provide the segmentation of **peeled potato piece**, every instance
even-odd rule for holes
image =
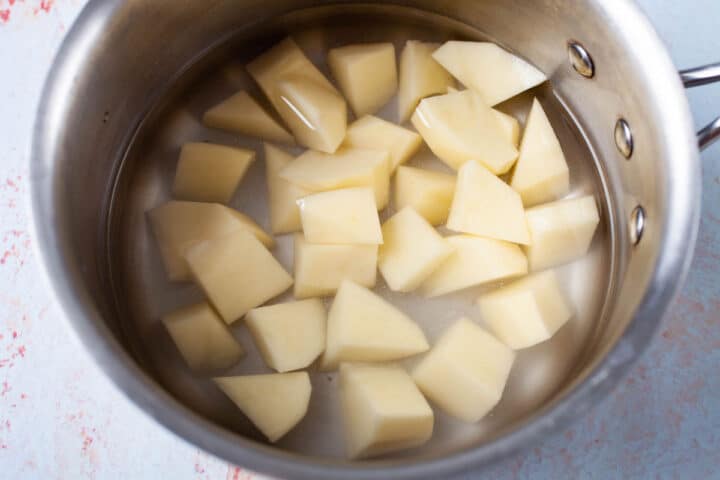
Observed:
[[[187,143],[182,147],[176,171],[173,187],[173,195],[177,198],[186,200],[228,203],[255,157],[255,152],[250,150],[207,143]]]
[[[195,279],[225,321],[229,324],[239,319],[249,310],[262,304],[281,293],[291,286],[293,282],[292,278],[265,247],[251,234],[243,230],[239,230],[199,244],[189,249],[186,254],[186,259]]]
[[[407,122],[420,100],[428,96],[446,92],[448,86],[455,83],[449,73],[432,58],[432,53],[438,48],[440,44],[415,41],[407,41],[400,57],[398,101],[398,115],[399,123]]]
[[[375,286],[376,278],[378,249],[378,245],[326,244],[318,244],[308,243],[301,234],[296,234],[294,240],[294,295],[297,299],[332,295],[336,292],[343,280],[350,280],[365,287],[371,288]]]
[[[413,379],[426,397],[447,413],[465,422],[477,422],[490,412],[501,399],[515,356],[512,350],[470,320],[464,318],[459,320],[445,331],[437,342],[412,372]]]
[[[432,410],[408,374],[402,368],[391,366],[378,366],[351,364],[343,364],[340,369],[340,393],[346,441],[346,450],[350,458],[362,458],[414,447],[425,443],[432,435],[434,418]]]
[[[467,87],[477,92],[488,105],[493,106],[545,81],[547,77],[535,67],[491,42],[453,41],[448,41],[433,53],[433,58],[455,77]]]
[[[266,364],[279,372],[286,372],[307,367],[322,353],[325,347],[326,313],[322,302],[316,299],[284,303],[252,309],[247,313],[245,321]]]
[[[559,141],[539,101],[534,99],[526,124],[518,160],[510,183],[511,187],[520,193],[523,203],[527,207],[558,199],[569,192],[569,170]]]
[[[351,107],[357,117],[374,113],[387,103],[397,90],[397,72],[394,47],[392,43],[375,43],[369,44],[350,45],[329,50],[327,61],[332,74],[339,84],[340,88]]]
[[[346,124],[346,107],[345,102],[335,88],[312,63],[292,39],[288,37],[248,64],[247,69],[285,122],[289,126],[299,143],[309,148],[332,153],[341,142],[345,134]]]
[[[473,92],[468,90],[461,92],[435,96],[423,99],[413,114],[411,121],[435,155],[453,169],[458,170],[466,161],[473,160],[480,162],[495,174],[505,173],[511,168],[517,158],[518,151],[503,130],[495,112],[489,107]]]
[[[569,262],[586,254],[589,248],[599,221],[599,216],[596,204],[592,195],[577,198],[562,200],[531,208],[526,211],[526,216],[531,238],[531,245],[524,247],[526,252],[531,270],[535,271]]]
[[[384,151],[342,147],[332,154],[308,150],[288,164],[280,173],[280,177],[305,189],[317,192],[349,187],[369,187],[373,189],[378,210],[384,208],[388,202],[390,177],[389,166],[389,153]]]
[[[520,123],[515,117],[493,108],[492,110],[498,121],[503,131],[506,135],[509,141],[517,148],[520,143]],[[453,87],[448,87],[447,93],[457,93],[460,91]]]
[[[348,188],[313,194],[298,200],[305,239],[310,243],[331,244],[364,244],[377,245],[383,242],[382,233],[373,190],[369,188]]]
[[[222,320],[207,303],[203,302],[198,304],[178,309],[164,316],[162,321],[188,366],[193,370],[201,372],[229,368],[238,362],[244,354],[242,347],[235,339]]]
[[[503,241],[470,235],[454,235],[443,239],[454,248],[453,252],[432,274],[422,285],[422,290],[425,296],[432,297],[491,282],[528,273],[528,262],[521,248],[517,245]]]
[[[394,215],[383,224],[382,229],[384,243],[380,246],[378,254],[378,267],[391,290],[406,292],[414,290],[453,252],[453,247],[445,241],[433,227],[411,207],[407,207]]]
[[[256,100],[245,91],[240,91],[206,111],[203,116],[203,123],[209,127],[230,131],[266,140],[290,144],[294,144],[294,139],[291,134],[264,110]]]
[[[271,442],[276,442],[298,424],[306,414],[310,398],[312,388],[307,371],[286,373],[225,377],[214,378],[216,384],[267,438]]]
[[[420,353],[428,349],[428,344],[422,331],[412,319],[386,301],[369,290],[346,279],[340,287],[328,315],[327,340],[326,349],[321,359],[321,369],[332,370],[342,362],[378,362],[395,360]]]
[[[301,145],[327,153],[333,153],[341,143],[346,133],[347,114],[345,101],[335,89],[331,90],[320,84],[301,75],[293,75],[278,82],[277,91],[281,101],[276,108],[287,124]]]
[[[440,225],[446,222],[454,194],[456,180],[453,175],[405,166],[399,166],[394,180],[395,190],[394,200],[396,209],[400,210],[406,207],[411,207],[432,225]]]
[[[265,143],[264,149],[266,168],[266,175],[269,198],[270,221],[272,232],[276,234],[288,233],[298,231],[302,228],[299,208],[296,201],[312,192],[288,181],[280,177],[280,172],[293,161],[293,156],[272,145]]]
[[[550,270],[523,278],[497,290],[483,295],[478,299],[477,303],[485,321],[498,338],[510,347],[516,350],[533,346],[549,339],[571,318],[572,312],[565,299],[554,271]]]
[[[164,265],[170,279],[175,281],[188,280],[192,277],[184,256],[190,248],[199,243],[238,230],[247,230],[257,237],[267,248],[272,248],[274,244],[274,239],[265,232],[249,217],[226,206],[214,203],[208,203],[177,201],[171,201],[151,210],[148,214],[152,229],[159,246]]]
[[[343,145],[349,147],[386,151],[390,154],[390,173],[394,172],[397,167],[407,161],[415,154],[422,144],[422,137],[417,133],[371,115],[366,115],[351,124],[348,128]]]
[[[447,223],[447,227],[452,230],[526,245],[531,243],[525,214],[519,194],[477,162],[469,161],[461,167],[458,175],[455,193]]]

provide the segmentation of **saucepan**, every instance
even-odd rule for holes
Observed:
[[[683,88],[720,79],[720,65],[678,73],[648,20],[630,0],[389,0],[385,1],[317,0],[90,0],[61,46],[48,76],[36,120],[32,150],[32,205],[36,243],[49,281],[73,330],[98,364],[128,398],[177,435],[222,458],[254,470],[289,478],[445,478],[453,472],[475,471],[536,442],[584,414],[617,384],[652,338],[688,270],[699,224],[701,172],[698,151],[720,135],[720,118],[696,134]],[[157,319],[170,307],[200,295],[192,286],[168,286],[148,232],[144,212],[165,198],[179,146],[187,139],[238,142],[237,138],[204,130],[198,121],[203,108],[239,87],[249,88],[241,65],[290,33],[310,55],[337,42],[416,39],[490,39],[535,64],[550,80],[531,94],[541,98],[558,132],[574,175],[573,188],[595,191],[602,219],[593,247],[591,294],[576,327],[564,328],[556,339],[521,361],[526,378],[505,395],[510,399],[482,424],[462,427],[446,422],[436,424],[435,438],[426,446],[403,454],[362,461],[349,461],[336,454],[337,430],[334,411],[330,376],[313,378],[314,396],[308,421],[276,446],[263,443],[254,429],[208,381],[191,377],[177,364]],[[263,216],[257,198],[263,188],[262,166],[246,178],[238,203],[251,214]],[[453,313],[442,305],[434,307],[438,316]]]

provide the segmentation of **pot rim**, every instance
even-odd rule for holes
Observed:
[[[52,132],[63,101],[55,99],[71,81],[67,66],[83,60],[73,54],[73,45],[83,41],[83,32],[98,17],[106,16],[122,4],[122,0],[106,2],[91,0],[80,13],[60,47],[45,82],[34,125],[31,152],[30,208],[32,219],[31,230],[35,252],[40,261],[45,280],[77,338],[120,392],[163,426],[180,437],[226,460],[254,470],[288,478],[327,479],[393,478],[398,479],[433,478],[492,464],[560,429],[574,419],[586,414],[589,408],[609,393],[644,351],[687,275],[698,231],[701,189],[699,155],[689,108],[680,79],[664,46],[646,17],[631,0],[620,0],[604,7],[605,20],[616,25],[619,32],[631,35],[638,48],[654,48],[652,64],[653,75],[669,77],[663,86],[664,103],[658,107],[669,134],[662,139],[669,157],[673,159],[673,176],[669,183],[667,221],[662,233],[663,241],[648,287],[632,320],[619,340],[583,381],[573,387],[558,401],[537,412],[520,427],[478,447],[427,460],[399,461],[383,460],[355,463],[336,460],[313,459],[267,446],[239,436],[203,418],[176,400],[141,369],[121,346],[101,319],[101,313],[92,305],[87,291],[74,289],[80,274],[63,255],[64,240],[46,219],[56,218],[53,201],[57,189],[50,167],[56,141]]]

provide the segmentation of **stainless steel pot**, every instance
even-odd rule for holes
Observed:
[[[475,469],[530,444],[584,413],[609,392],[647,345],[687,271],[698,227],[700,190],[698,141],[693,129],[682,82],[650,24],[630,1],[570,0],[437,1],[425,0],[365,1],[242,1],[96,0],[89,3],[69,33],[49,74],[35,124],[32,163],[32,196],[35,233],[48,278],[76,333],[117,386],[152,417],[180,436],[221,457],[255,470],[292,478],[444,478],[450,473]],[[135,227],[131,236],[122,227],[143,224],[141,203],[163,195],[156,179],[171,162],[156,164],[143,157],[146,129],[206,72],[242,51],[245,57],[259,52],[273,40],[304,25],[341,25],[369,39],[389,25],[404,25],[418,36],[428,32],[447,37],[489,37],[528,59],[549,75],[553,89],[537,92],[556,104],[559,120],[570,126],[565,137],[581,146],[583,168],[590,171],[602,199],[604,268],[592,330],[558,384],[530,409],[508,410],[487,434],[468,436],[399,457],[354,463],[318,455],[293,453],[252,440],[252,428],[241,422],[222,427],[211,409],[203,408],[205,389],[193,396],[194,383],[166,376],[134,339],[139,335],[155,340],[152,324],[137,325],[136,318],[157,316],[138,300],[145,294],[147,243]],[[687,71],[682,75],[689,86],[720,78],[719,68]],[[700,132],[701,147],[720,134],[720,118]],[[182,136],[182,108],[173,135]],[[154,151],[155,155],[171,157],[175,152]],[[308,432],[295,443],[308,443]]]

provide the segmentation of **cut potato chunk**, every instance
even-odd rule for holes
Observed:
[[[526,207],[555,200],[567,194],[570,188],[568,167],[558,139],[539,101],[535,98],[526,123],[518,160],[510,184],[519,193]]]
[[[346,105],[344,100],[335,90],[331,90],[303,76],[289,76],[288,78],[279,82],[277,87],[281,102],[277,108],[279,112],[301,145],[328,153],[333,153],[341,143],[346,133],[347,117]]]
[[[200,372],[210,371],[229,368],[238,362],[245,353],[221,319],[207,303],[203,302],[198,304],[179,309],[163,317],[162,321],[188,366],[193,370]]]
[[[426,351],[429,347],[423,332],[411,318],[369,290],[346,279],[341,284],[328,315],[327,340],[326,350],[321,360],[321,369],[332,370],[342,362],[376,362],[396,360]]]
[[[459,170],[455,193],[447,223],[448,228],[455,231],[504,240],[515,243],[530,244],[530,236],[524,210],[519,194],[477,162],[471,161],[464,164]]]
[[[245,321],[266,364],[279,372],[285,372],[308,367],[325,349],[326,313],[322,302],[316,299],[285,303],[252,309],[247,313]]]
[[[186,254],[186,259],[195,279],[227,324],[239,319],[248,311],[285,291],[293,282],[292,278],[255,236],[243,230],[239,230],[201,243],[189,249]]]
[[[288,233],[298,231],[302,229],[299,208],[296,201],[312,192],[281,178],[279,174],[294,159],[291,155],[273,146],[266,143],[264,148],[266,167],[266,175],[269,197],[270,220],[272,232],[276,234]]]
[[[528,258],[530,269],[536,271],[569,262],[586,254],[589,248],[599,221],[599,216],[596,204],[592,195],[578,198],[563,200],[534,207],[526,211],[527,220],[531,238],[531,245],[524,247]]]
[[[519,246],[508,242],[469,235],[455,235],[443,239],[454,248],[454,252],[442,263],[422,285],[422,291],[428,298],[483,284],[528,273],[528,263],[524,254]]]
[[[492,108],[492,110],[500,124],[509,141],[516,147],[518,147],[520,140],[520,122],[514,117],[501,111]],[[448,87],[447,93],[457,93],[460,91],[453,87]]]
[[[267,248],[273,248],[274,240],[253,221],[248,217],[234,210],[219,204],[178,201],[171,201],[151,210],[148,214],[152,229],[158,243],[164,265],[170,280],[177,281],[188,280],[192,277],[184,256],[189,249],[201,242],[238,230],[247,230],[254,234]]]
[[[367,115],[353,122],[348,128],[343,146],[386,151],[390,154],[390,173],[394,172],[397,167],[411,158],[418,150],[422,144],[422,137],[417,133],[371,115]]]
[[[513,146],[517,148],[520,143],[520,123],[515,117],[495,109],[492,109],[493,112],[500,125],[502,130],[505,134],[507,139],[511,142]]]
[[[383,224],[382,229],[384,243],[380,246],[378,254],[378,267],[391,290],[406,292],[414,290],[453,252],[453,247],[445,241],[431,225],[411,207],[406,207],[394,215]]]
[[[518,57],[511,54],[494,43],[486,42],[458,41],[448,41],[433,53],[433,58],[456,78],[467,87],[477,92],[488,105],[493,106],[545,81],[546,77],[542,72],[532,65]]]
[[[402,368],[391,366],[377,366],[353,364],[343,364],[340,368],[340,392],[347,453],[350,458],[363,458],[418,446],[426,442],[432,435],[434,418],[432,410],[410,376]]]
[[[250,165],[255,160],[255,152],[250,150],[207,143],[187,143],[182,147],[176,171],[173,187],[173,194],[176,198],[187,200],[226,203],[230,200]]]
[[[307,412],[312,388],[307,371],[286,373],[225,377],[214,378],[215,383],[238,407],[259,430],[267,437],[270,442],[276,442],[300,422]]]
[[[403,123],[408,120],[421,99],[431,95],[445,93],[448,86],[454,84],[452,76],[432,58],[432,54],[440,45],[435,43],[425,43],[417,41],[407,41],[400,58],[398,101],[398,115],[399,123]]]
[[[339,287],[343,280],[350,280],[360,285],[370,288],[375,286],[376,280],[378,245],[357,245],[315,244],[306,242],[302,234],[296,234],[294,241],[294,296],[299,299],[303,298],[333,295]]]
[[[397,90],[398,81],[394,46],[391,42],[370,44],[350,45],[329,50],[327,61],[332,74],[337,81],[343,94],[357,117],[367,114],[374,113],[387,103]]]
[[[382,233],[373,190],[369,188],[349,188],[313,194],[298,200],[305,239],[310,243],[331,244],[366,244],[377,245],[383,243]]]
[[[346,124],[346,108],[345,101],[322,73],[315,67],[291,38],[287,38],[247,65],[247,70],[258,84],[295,136],[297,141],[306,147],[332,153],[341,142],[345,134]]]
[[[384,208],[388,202],[390,177],[389,166],[389,154],[385,151],[351,148],[341,148],[334,154],[330,154],[309,150],[298,157],[280,172],[281,177],[308,190],[318,192],[350,187],[369,187],[373,189],[378,210]]]
[[[446,330],[432,349],[417,366],[411,374],[420,389],[429,399],[447,413],[465,422],[477,422],[493,409],[500,400],[513,363],[515,355],[512,350],[470,320],[463,318]]]
[[[456,178],[452,175],[405,166],[399,166],[395,178],[395,195],[394,200],[396,209],[400,210],[406,207],[411,207],[432,225],[440,225],[446,222],[454,194]]]
[[[572,312],[563,295],[554,271],[550,270],[523,278],[504,287],[482,296],[478,299],[478,305],[485,321],[498,338],[515,350],[526,348],[550,339],[572,316]]]
[[[452,168],[456,170],[469,160],[479,161],[495,174],[505,173],[511,168],[519,153],[502,128],[495,111],[483,103],[477,95],[468,90],[463,92],[441,95],[424,99],[420,103],[411,119],[413,124],[435,155]]]
[[[272,141],[290,144],[294,144],[294,137],[271,116],[264,109],[256,100],[245,91],[240,91],[205,112],[203,116],[203,122],[206,126]]]

